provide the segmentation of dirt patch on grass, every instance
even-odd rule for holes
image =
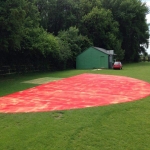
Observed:
[[[42,84],[54,81],[62,79],[62,78],[46,77],[42,78],[39,78],[35,79],[22,82],[23,83],[36,84]]]

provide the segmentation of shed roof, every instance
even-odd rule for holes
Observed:
[[[117,55],[115,54],[114,54],[114,50],[108,50],[101,48],[97,47],[93,47],[96,49],[106,54],[111,55]]]

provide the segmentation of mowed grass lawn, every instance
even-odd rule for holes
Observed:
[[[111,105],[107,106],[90,108],[71,110],[48,112],[29,113],[7,114],[0,113],[0,149],[3,150],[150,150],[150,96],[143,99],[136,101],[127,103]],[[63,78],[76,75],[78,74],[87,73],[108,74],[126,76],[131,77],[150,82],[150,62],[144,62],[142,63],[128,64],[124,65],[123,70],[107,70],[107,69],[95,71],[91,70],[71,70],[58,72],[46,73],[36,73],[21,75],[16,75],[4,77],[0,77],[0,96],[12,93],[16,91],[23,90],[37,85],[21,83],[24,81],[44,77],[56,77]]]

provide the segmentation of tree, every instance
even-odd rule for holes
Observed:
[[[45,30],[46,29],[49,32],[54,33],[54,35],[57,35],[60,30],[66,30],[70,27],[72,26],[76,26],[78,28],[80,24],[80,20],[82,19],[82,15],[83,16],[90,12],[92,8],[97,6],[99,9],[101,6],[101,4],[99,0],[91,0],[93,1],[85,0],[49,0],[45,1],[41,0],[36,0],[36,4],[39,10],[41,17],[41,24]]]
[[[70,65],[69,66],[68,62],[72,55],[71,50],[67,42],[62,40],[61,38],[57,37],[56,38],[56,39],[58,43],[59,47],[59,50],[58,57],[56,57],[60,59],[57,59],[57,63],[55,60],[56,67],[59,69],[63,69],[63,70],[68,68]]]
[[[58,35],[59,38],[65,43],[66,43],[71,51],[71,56],[69,60],[68,61],[68,66],[73,67],[75,67],[75,64],[77,55],[78,55],[84,50],[88,47],[92,45],[92,43],[86,36],[82,36],[79,32],[79,29],[75,27],[71,27],[67,30],[64,30],[59,32]]]
[[[22,39],[23,32],[24,26],[24,22],[26,13],[24,9],[23,9],[25,1],[23,0],[14,0],[13,2],[8,0],[5,1],[3,0],[1,1],[0,2],[0,51],[6,51],[20,49],[20,43]]]
[[[72,0],[49,0],[45,1],[41,0],[36,0],[36,4],[40,13],[41,17],[41,24],[45,30],[46,29],[49,32],[54,33],[52,34],[57,35],[60,30],[66,30],[71,26],[75,26],[76,24],[77,18],[76,20],[76,15],[75,11],[76,7],[74,6],[75,2]]]
[[[121,46],[125,51],[125,58],[123,58],[127,61],[137,61],[139,60],[139,56],[141,52],[145,52],[147,47],[148,47],[148,42],[149,36],[148,25],[147,25],[145,17],[148,12],[148,8],[146,7],[145,3],[143,3],[139,0],[121,0],[123,1],[117,0],[101,0],[104,8],[111,10],[113,17],[119,24],[119,28],[120,38],[122,41],[122,46]]]
[[[35,28],[38,28],[39,24],[39,14],[37,9],[33,2],[30,2],[26,0],[15,0],[13,1],[8,0],[4,1],[1,1],[0,4],[0,34],[0,45],[1,57],[5,59],[1,60],[1,64],[5,63],[5,65],[8,64],[6,65],[18,64],[18,61],[22,62],[26,60],[20,59],[26,57],[22,55],[29,53],[29,52],[32,46],[31,47],[32,40],[30,37],[33,32]],[[30,42],[28,43],[25,42]]]
[[[115,21],[114,20],[111,11],[104,9],[103,8],[99,9],[96,7],[94,8],[93,8],[91,12],[84,16],[83,17],[82,21],[82,25],[81,27],[83,31],[84,35],[88,35],[88,39],[89,37],[92,41],[93,39],[94,46],[101,47],[107,49],[113,49],[116,51],[114,52],[118,54],[118,59],[122,59],[123,57],[123,52],[121,48],[121,42],[118,37],[119,32],[118,23]]]

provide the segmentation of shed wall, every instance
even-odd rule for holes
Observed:
[[[102,68],[108,68],[109,65],[108,60],[109,59],[107,54],[104,53],[100,51],[95,49],[92,47],[90,47],[79,55],[77,56],[76,63],[76,68],[79,69],[87,69]]]

